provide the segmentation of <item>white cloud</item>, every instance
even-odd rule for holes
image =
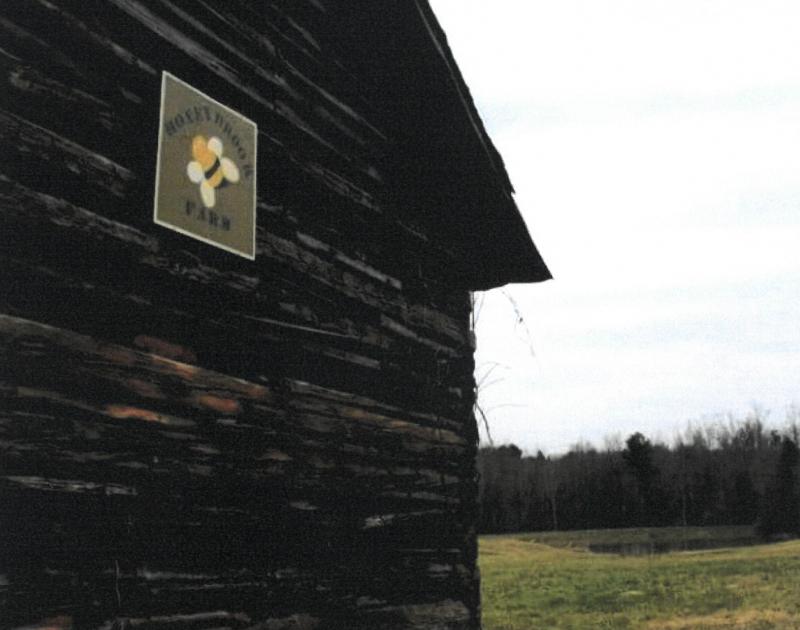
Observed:
[[[800,160],[800,7],[796,2],[725,0],[562,0],[555,2],[507,0],[432,0],[457,59],[516,187],[518,205],[557,280],[545,285],[509,288],[529,326],[537,358],[532,357],[503,295],[492,293],[479,323],[478,362],[497,361],[509,367],[484,395],[497,441],[514,441],[528,448],[562,449],[584,437],[599,443],[605,434],[638,430],[669,433],[689,419],[763,402],[780,417],[784,406],[800,399]]]

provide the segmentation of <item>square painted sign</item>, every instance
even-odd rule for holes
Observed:
[[[164,71],[162,85],[154,218],[156,223],[252,260],[255,256],[256,199],[256,145],[257,127],[255,123]]]

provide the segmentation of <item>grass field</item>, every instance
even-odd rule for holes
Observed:
[[[687,532],[676,528],[669,530],[627,530],[486,536],[480,540],[484,629],[491,630],[642,628],[654,630],[800,629],[800,541],[743,547],[632,556],[590,553],[586,548],[595,543],[678,540],[707,537],[713,543],[721,539],[742,540],[748,532],[740,528],[690,528]]]

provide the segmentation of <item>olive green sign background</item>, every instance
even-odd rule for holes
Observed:
[[[256,124],[168,73],[163,72],[162,84],[154,218],[156,223],[252,260],[255,256],[256,196]],[[217,152],[203,152],[207,160],[197,159],[198,154],[193,152],[193,142],[199,135],[201,147],[213,138],[219,139],[211,144]],[[203,176],[191,179],[189,171],[191,162],[197,162],[193,168]],[[230,173],[238,174],[237,182],[220,173]],[[211,193],[207,190],[205,200],[201,190],[202,186],[213,189]],[[209,194],[214,202],[209,206]]]

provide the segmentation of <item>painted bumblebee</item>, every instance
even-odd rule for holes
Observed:
[[[199,184],[201,197],[204,205],[208,208],[214,207],[216,200],[216,190],[227,183],[237,183],[240,178],[239,169],[233,161],[223,155],[223,145],[221,140],[215,136],[207,140],[204,136],[198,135],[193,138],[191,150],[193,159],[187,166],[187,175],[193,183]]]

